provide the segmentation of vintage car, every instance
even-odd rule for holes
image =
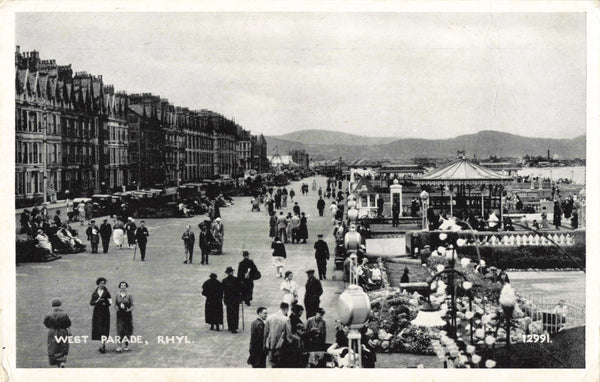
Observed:
[[[96,217],[110,215],[114,214],[116,211],[112,196],[113,195],[107,194],[94,194],[91,199],[92,199],[93,216]]]

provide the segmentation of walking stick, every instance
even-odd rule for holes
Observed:
[[[239,305],[241,305],[242,317],[242,330],[245,331],[245,327],[244,312],[244,306],[243,302]]]

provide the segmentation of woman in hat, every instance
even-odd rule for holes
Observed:
[[[134,222],[135,220],[131,217],[129,217],[127,222],[125,226],[125,230],[127,234],[128,245],[130,249],[133,248],[136,243],[135,234],[137,227]]]
[[[401,278],[400,283],[409,283],[409,273],[410,273],[408,268],[406,267],[405,266],[404,272]]]
[[[71,322],[67,314],[60,308],[62,302],[58,299],[53,299],[51,304],[52,306],[52,311],[44,318],[44,324],[48,329],[47,347],[49,362],[50,365],[64,368],[69,350],[69,344],[66,338],[70,335],[69,327],[71,326]],[[60,341],[57,339],[65,339]]]
[[[100,340],[102,345],[99,349],[100,353],[106,353],[105,341],[102,337],[108,337],[110,328],[110,317],[109,306],[112,305],[112,300],[109,292],[106,288],[106,284],[107,280],[103,277],[101,277],[96,280],[97,288],[93,293],[90,301],[90,305],[94,306],[92,321],[92,340]]]
[[[299,229],[298,232],[298,239],[303,241],[301,242],[303,243],[307,243],[308,235],[307,221],[307,217],[303,211],[301,214]]]
[[[208,280],[203,283],[202,290],[202,294],[206,297],[205,308],[205,320],[207,324],[210,324],[210,330],[215,330],[219,331],[219,325],[223,325],[223,285],[219,282],[215,273],[211,273]]]
[[[285,260],[287,256],[285,246],[281,241],[281,239],[276,235],[271,246],[273,250],[272,256],[273,258],[273,263],[276,268],[277,276],[279,278],[283,277],[283,268],[285,265]]]
[[[119,284],[120,290],[116,297],[115,301],[117,329],[118,341],[117,339],[118,346],[116,350],[118,354],[123,350],[128,352],[129,339],[133,333],[132,311],[133,307],[133,298],[127,291],[128,283],[122,280]],[[120,346],[122,340],[124,347],[122,350]]]

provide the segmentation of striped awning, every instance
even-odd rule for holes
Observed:
[[[419,177],[410,180],[416,184],[427,185],[479,185],[504,184],[512,182],[512,177],[502,175],[492,170],[476,164],[464,158],[459,158],[441,167],[435,169]]]

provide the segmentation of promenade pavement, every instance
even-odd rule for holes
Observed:
[[[62,299],[64,311],[70,316],[73,325],[71,329],[73,336],[91,336],[92,307],[89,302],[97,278],[102,276],[108,279],[107,289],[116,297],[118,282],[126,280],[134,300],[134,335],[142,336],[143,344],[132,344],[130,353],[115,353],[116,344],[108,343],[106,355],[98,352],[100,344],[87,338],[87,343],[72,343],[66,367],[198,367],[246,367],[251,323],[256,317],[256,307],[265,305],[271,314],[276,312],[282,297],[272,260],[268,230],[268,217],[264,208],[259,212],[251,212],[250,197],[237,197],[233,206],[221,209],[225,230],[224,254],[211,256],[209,265],[200,265],[200,252],[196,242],[194,264],[183,264],[184,256],[181,236],[186,225],[191,225],[198,238],[197,224],[206,216],[171,219],[145,219],[150,233],[146,261],[139,261],[139,252],[133,262],[133,249],[116,250],[112,241],[108,254],[92,254],[88,251],[80,254],[66,255],[61,259],[48,264],[30,263],[18,265],[16,269],[17,289],[17,367],[48,367],[46,348],[47,331],[43,324],[44,315],[50,311],[50,300],[55,297]],[[248,250],[263,275],[255,284],[252,307],[244,307],[245,330],[233,334],[228,331],[210,331],[204,319],[204,298],[200,289],[212,271],[222,280],[227,265],[237,269],[242,250]],[[312,177],[290,184],[296,193],[295,200],[308,215],[309,244],[287,244],[288,257],[285,269],[294,272],[296,281],[303,288],[306,281],[305,269],[316,268],[313,246],[317,233],[322,233],[333,252],[332,219],[327,208],[324,217],[319,217],[316,209],[317,193],[311,189],[307,196],[301,196],[300,183],[312,184]],[[335,337],[335,326],[337,299],[343,288],[342,281],[332,281],[333,257],[328,264],[328,280],[323,282],[324,294],[321,299],[321,305],[326,311],[325,318],[328,324],[327,341],[332,342]],[[159,344],[157,336],[186,336],[189,343]],[[116,311],[111,307],[111,337],[116,335]],[[316,177],[318,185],[325,189],[325,177]],[[302,303],[304,292],[302,288],[299,297]],[[291,203],[285,211],[291,211]]]

